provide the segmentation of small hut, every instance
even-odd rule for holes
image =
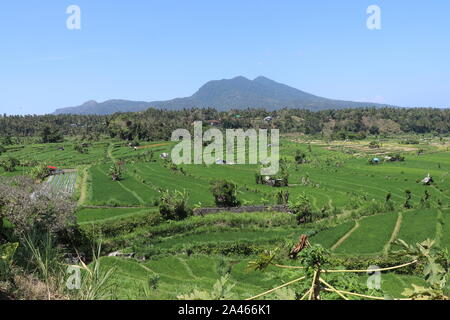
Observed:
[[[428,185],[427,186],[432,184],[434,181],[431,175],[428,172],[428,175],[420,182],[424,185]]]
[[[53,166],[48,166],[47,168],[49,169],[50,173],[54,174],[58,169],[57,167]]]
[[[287,186],[284,180],[282,179],[272,177],[268,176],[267,176],[262,180],[263,184],[273,187],[279,188],[280,187],[285,187]]]

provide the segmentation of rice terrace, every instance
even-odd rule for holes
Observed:
[[[0,307],[17,301],[44,300],[145,301],[146,310],[189,319],[243,316],[274,317],[281,310],[301,316],[310,304],[316,314],[326,309],[336,314],[335,308],[316,308],[317,301],[338,300],[338,306],[383,301],[401,306],[402,301],[432,300],[447,303],[450,299],[450,80],[449,1],[379,1],[379,5],[355,1],[174,1],[76,1],[72,4],[45,2],[34,5],[20,1],[4,1],[0,15],[0,31],[5,29],[0,61]]]
[[[355,140],[329,140],[290,133],[282,136],[280,143],[281,179],[289,179],[286,185],[278,187],[265,183],[259,172],[260,165],[241,165],[226,163],[207,165],[173,165],[169,158],[175,142],[128,141],[115,138],[104,138],[88,143],[76,136],[66,138],[64,142],[44,144],[8,144],[0,159],[5,162],[13,156],[19,162],[14,171],[2,169],[2,175],[11,179],[20,175],[41,176],[40,184],[50,197],[67,194],[77,203],[75,211],[77,234],[73,241],[78,242],[88,269],[98,263],[105,272],[112,271],[105,280],[106,297],[113,299],[174,299],[207,297],[211,298],[246,299],[254,297],[269,299],[288,299],[296,297],[296,292],[307,292],[309,284],[301,283],[271,292],[276,287],[308,273],[299,268],[299,256],[289,260],[289,254],[303,234],[309,245],[298,254],[309,250],[325,250],[329,269],[364,270],[373,265],[383,269],[417,260],[393,253],[403,249],[400,240],[413,246],[432,239],[435,245],[447,251],[450,247],[450,176],[449,137],[428,135],[396,135]],[[326,280],[333,288],[339,286],[343,292],[322,290],[321,297],[325,299],[385,299],[404,299],[408,288],[429,287],[418,263],[381,273],[380,288],[366,289],[366,283],[371,276],[366,272],[348,273],[338,278],[335,273],[325,273]],[[224,297],[214,297],[213,286],[218,283],[229,289]],[[271,260],[265,267],[252,270],[251,266],[269,255]],[[230,205],[214,197],[219,192]],[[432,184],[421,181],[428,175],[432,177]],[[94,256],[88,247],[97,244]],[[219,191],[210,186],[221,183]],[[405,144],[416,139],[418,144]],[[375,140],[380,145],[372,149]],[[381,162],[372,163],[376,157]],[[268,295],[256,296],[266,291]],[[208,208],[216,208],[211,214]]]

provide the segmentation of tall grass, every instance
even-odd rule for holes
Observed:
[[[24,244],[22,248],[18,263],[25,266],[25,272],[17,275],[23,279],[32,279],[27,283],[30,285],[37,280],[44,284],[46,297],[47,300],[73,299],[78,300],[102,300],[112,298],[112,287],[107,283],[113,272],[114,269],[102,270],[100,260],[101,244],[97,245],[97,249],[93,249],[92,262],[88,265],[78,256],[79,264],[71,266],[80,271],[80,287],[69,289],[67,284],[68,276],[67,270],[70,265],[67,260],[62,249],[57,247],[50,233],[43,235],[39,235],[34,232],[24,237]]]
[[[59,249],[55,245],[49,232],[42,236],[34,232],[24,237],[24,248],[22,258],[27,259],[28,269],[42,281],[44,282],[46,289],[48,300],[52,299],[56,292],[61,292],[62,279],[63,275],[63,269],[61,263],[63,257]]]
[[[80,287],[72,292],[72,298],[79,300],[104,300],[114,298],[114,284],[109,281],[114,271],[114,268],[110,268],[104,271],[101,266],[101,244],[98,244],[97,250],[93,249],[93,260],[89,265],[85,264],[80,258],[80,265],[72,266],[80,269],[81,276]]]

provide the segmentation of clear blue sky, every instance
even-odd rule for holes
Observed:
[[[45,1],[2,0],[0,6],[0,112],[9,114],[50,113],[56,108],[78,105],[90,99],[100,101],[115,98],[150,101],[191,95],[207,81],[241,75],[252,78],[262,75],[311,93],[331,98],[355,100],[374,100],[402,106],[419,107],[450,107],[450,0],[342,0],[300,0],[284,1],[240,0],[71,0]],[[373,4],[380,6],[382,11],[382,30],[373,31],[366,29],[367,7]],[[81,6],[82,30],[68,30],[66,8],[72,4]]]

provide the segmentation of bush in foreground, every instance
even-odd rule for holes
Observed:
[[[232,182],[224,180],[215,181],[211,182],[210,189],[214,196],[216,205],[220,207],[236,207],[240,205],[240,201],[237,198],[237,186]]]
[[[192,210],[188,206],[188,202],[189,196],[187,192],[182,192],[178,191],[172,192],[168,191],[164,191],[161,196],[160,201],[159,207],[160,213],[164,219],[169,220],[182,220],[186,218],[192,214]]]

